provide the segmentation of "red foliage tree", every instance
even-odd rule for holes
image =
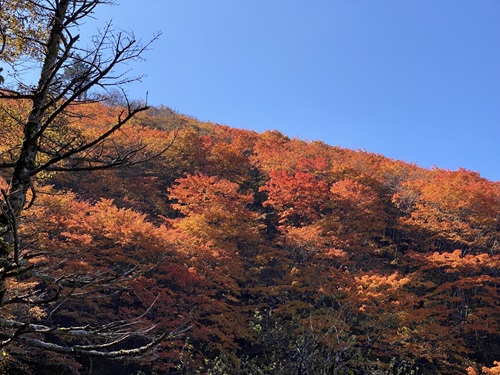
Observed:
[[[276,210],[280,224],[287,226],[300,226],[305,224],[309,224],[318,219],[322,216],[322,212],[325,208],[325,203],[329,197],[327,184],[310,173],[298,172],[292,175],[286,172],[274,171],[269,174],[269,180],[259,190],[267,193],[267,199],[264,204],[272,207]]]

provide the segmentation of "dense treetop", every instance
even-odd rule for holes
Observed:
[[[142,315],[149,322],[168,331],[188,320],[191,328],[184,336],[165,341],[155,352],[155,360],[148,363],[93,361],[93,367],[105,373],[118,368],[173,373],[249,373],[348,374],[429,373],[498,374],[500,320],[499,309],[500,258],[499,245],[500,184],[470,171],[429,170],[378,155],[289,138],[276,131],[257,133],[199,121],[161,106],[139,114],[103,145],[102,153],[147,143],[151,155],[173,140],[169,149],[158,157],[124,169],[40,174],[36,181],[37,199],[21,220],[25,245],[62,261],[50,273],[99,272],[109,278],[132,269],[141,269],[109,287],[100,298],[72,299],[55,306],[42,306],[26,311],[34,322],[83,320],[89,324]],[[50,371],[54,363],[76,370],[89,367],[89,359],[53,354],[44,358],[36,352],[26,352],[21,344],[5,348],[2,364],[8,369],[20,364],[28,369],[35,364]],[[120,107],[91,103],[74,109],[83,115],[73,126],[84,136],[97,132]],[[15,123],[3,112],[0,148],[0,162],[9,163],[18,140]],[[4,99],[0,104],[12,111],[27,110]],[[15,280],[18,289],[37,287],[28,280]]]

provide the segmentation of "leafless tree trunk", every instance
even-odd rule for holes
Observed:
[[[18,230],[18,224],[24,210],[28,208],[36,196],[33,183],[38,173],[45,171],[71,171],[100,169],[124,166],[141,162],[139,154],[146,146],[128,150],[116,151],[112,154],[102,155],[103,143],[138,113],[147,109],[147,104],[132,105],[124,95],[124,100],[127,104],[111,126],[93,139],[75,138],[57,140],[57,123],[59,118],[70,111],[72,106],[105,99],[106,89],[111,88],[115,91],[124,85],[138,78],[129,78],[116,69],[124,63],[140,59],[149,44],[143,45],[137,42],[132,34],[114,31],[109,23],[94,38],[92,47],[78,48],[79,35],[74,33],[79,22],[89,16],[97,6],[109,2],[104,0],[28,0],[18,3],[19,7],[27,6],[38,11],[41,23],[45,22],[48,33],[40,33],[47,37],[29,41],[39,46],[40,75],[36,87],[23,86],[19,89],[4,88],[0,92],[0,98],[7,100],[21,100],[30,102],[29,116],[25,119],[16,117],[16,121],[24,128],[22,142],[11,160],[0,162],[0,168],[4,176],[8,174],[10,178],[8,190],[2,190],[0,216],[0,310],[17,303],[33,306],[47,304],[60,298],[63,279],[53,281],[54,289],[52,294],[7,297],[7,279],[26,274],[34,275],[35,266],[31,261],[33,255],[22,250]],[[152,336],[149,329],[134,331],[132,322],[118,322],[98,327],[52,327],[6,318],[0,313],[0,348],[9,345],[15,341],[38,348],[59,353],[83,354],[102,357],[115,357],[140,354],[149,350],[166,337],[176,335],[186,328],[182,327],[175,331]],[[70,346],[48,341],[48,333],[51,337],[61,335],[99,339],[94,344],[74,344]],[[150,336],[149,343],[126,350],[113,350],[134,335]],[[80,63],[79,74],[68,77],[63,71],[75,63]],[[9,39],[6,30],[2,29],[2,52]],[[103,282],[97,276],[92,283]],[[48,139],[52,147],[47,148]],[[64,277],[64,282],[68,283],[69,279]]]

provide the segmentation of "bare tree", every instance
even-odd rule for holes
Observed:
[[[138,43],[133,34],[114,30],[109,23],[93,38],[90,47],[79,47],[79,23],[90,17],[96,7],[110,2],[103,0],[0,0],[0,8],[9,10],[9,22],[2,22],[0,46],[0,60],[16,69],[22,54],[28,61],[38,63],[39,79],[35,87],[20,83],[17,88],[2,88],[0,96],[3,100],[28,102],[30,109],[26,119],[8,108],[2,108],[22,129],[22,139],[16,150],[9,150],[9,157],[0,159],[0,170],[9,182],[9,188],[1,191],[0,214],[0,311],[16,305],[45,306],[73,294],[76,289],[95,288],[113,282],[116,277],[130,276],[130,271],[112,277],[100,275],[49,277],[33,259],[38,255],[24,247],[18,229],[23,211],[29,208],[36,196],[34,181],[41,172],[92,170],[128,166],[156,156],[166,150],[159,151],[154,155],[145,153],[145,145],[131,149],[105,148],[104,143],[138,113],[147,109],[147,103],[131,104],[121,87],[139,78],[129,78],[120,67],[132,61],[139,60],[149,44]],[[153,335],[151,327],[140,326],[140,317],[133,321],[117,321],[98,326],[81,326],[53,327],[41,324],[34,324],[15,316],[0,313],[0,348],[17,342],[41,349],[64,354],[77,354],[101,357],[116,357],[142,354],[152,348],[167,336],[174,336],[183,331],[185,327],[166,333]],[[75,106],[106,99],[106,91],[111,90],[115,96],[118,88],[123,94],[124,109],[116,116],[116,121],[100,134],[90,139],[81,136],[60,118],[75,117]],[[32,290],[28,293],[12,295],[7,281],[27,276],[37,278],[50,287],[42,291]],[[37,16],[36,22],[30,21],[29,26],[42,25],[39,32],[23,29],[23,17]],[[123,349],[124,342],[138,336],[149,338],[138,346]],[[17,54],[7,52],[15,50],[8,43],[18,43]],[[68,342],[60,337],[73,337]],[[80,343],[73,338],[83,338]],[[27,47],[30,52],[22,51]]]

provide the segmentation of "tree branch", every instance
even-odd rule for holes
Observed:
[[[103,133],[92,141],[85,144],[79,147],[69,151],[50,160],[44,164],[32,170],[30,173],[32,176],[37,174],[60,161],[67,159],[74,155],[82,152],[89,149],[102,142],[128,122],[132,118],[138,113],[149,108],[147,107],[139,107],[135,109],[129,109],[126,116],[122,120],[121,116],[123,112],[121,114],[118,118],[117,123],[113,126],[107,131]]]

